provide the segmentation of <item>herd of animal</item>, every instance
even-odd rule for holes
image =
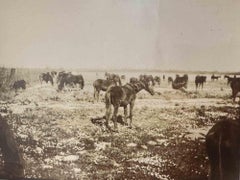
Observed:
[[[120,75],[112,73],[105,73],[105,79],[97,79],[93,82],[94,94],[94,99],[98,102],[100,91],[105,91],[105,100],[106,112],[104,118],[106,119],[105,124],[110,131],[117,132],[118,130],[117,123],[119,118],[118,113],[119,107],[123,107],[124,111],[124,118],[123,116],[124,125],[128,125],[131,129],[132,127],[133,110],[136,98],[136,94],[140,91],[145,89],[149,94],[154,95],[154,91],[153,87],[157,84],[160,85],[162,79],[158,76],[146,75],[141,75],[137,78],[132,76],[127,84],[122,85],[122,80],[126,79],[125,75]],[[211,167],[210,179],[215,180],[240,179],[240,118],[239,121],[227,120],[219,121],[211,128],[206,136],[206,149],[209,159]],[[79,86],[82,90],[84,87],[84,79],[82,75],[74,75],[70,72],[49,72],[40,74],[39,77],[40,82],[50,82],[53,86],[55,77],[57,85],[59,91],[63,90],[63,88],[67,86],[73,87]],[[187,88],[189,76],[185,74],[182,76],[176,75],[175,79],[169,76],[167,80],[169,85],[171,84],[173,89]],[[231,77],[227,75],[223,77],[227,79],[227,84],[229,84],[232,90],[232,97],[234,102],[238,92],[240,91],[240,78],[235,76]],[[203,88],[204,83],[206,83],[207,77],[198,74],[195,78],[196,91],[199,87]],[[26,89],[26,84],[25,80],[21,80],[14,82],[13,87],[16,90],[20,88]],[[220,79],[220,76],[211,75],[211,81]],[[110,118],[114,124],[113,130],[109,125]],[[113,114],[111,117],[111,110],[113,106]],[[165,75],[162,76],[163,80],[165,80]],[[128,124],[127,119],[131,119]],[[128,104],[129,106],[129,116],[128,113]]]

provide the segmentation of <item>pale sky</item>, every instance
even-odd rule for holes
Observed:
[[[0,0],[0,66],[29,67],[50,67],[83,68],[95,69],[98,68],[150,68],[166,70],[170,69],[189,70],[207,70],[230,71],[240,71],[240,1],[234,0]]]

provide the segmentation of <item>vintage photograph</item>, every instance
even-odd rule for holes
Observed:
[[[0,0],[0,179],[69,180],[133,180],[240,180],[240,175],[240,42],[240,2],[232,0],[60,0]]]

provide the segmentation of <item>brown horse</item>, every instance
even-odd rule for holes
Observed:
[[[94,90],[94,100],[95,98],[98,102],[99,98],[100,91],[105,91],[111,86],[115,86],[117,83],[115,81],[111,80],[110,80],[99,79],[95,80],[93,84]]]
[[[224,119],[216,123],[209,131],[206,136],[206,151],[209,158],[210,166],[210,180],[239,180],[240,176],[240,171],[239,173],[240,167],[240,125],[239,120]]]
[[[129,116],[130,120],[129,127],[132,128],[133,109],[136,98],[136,94],[143,89],[144,89],[152,95],[154,95],[154,90],[150,87],[148,82],[144,81],[139,81],[133,84],[129,83],[123,86],[113,86],[108,89],[105,95],[106,113],[106,127],[111,130],[110,125],[109,127],[109,122],[111,114],[111,105],[113,105],[114,109],[113,115],[114,129],[117,133],[117,118],[118,108],[123,106],[124,110],[124,120],[126,124],[127,122],[127,106],[130,105],[130,112]]]

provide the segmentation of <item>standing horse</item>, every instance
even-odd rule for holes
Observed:
[[[95,98],[98,102],[99,101],[99,97],[100,91],[107,91],[107,89],[111,86],[115,86],[118,84],[115,81],[111,80],[98,79],[96,80],[95,80],[93,84],[94,90],[94,100]]]
[[[222,77],[220,76],[215,76],[214,73],[211,77],[211,79],[212,81],[217,80]]]
[[[130,105],[130,112],[129,116],[130,120],[129,127],[132,128],[133,109],[136,98],[136,94],[143,89],[150,93],[152,95],[154,95],[154,90],[150,87],[148,82],[144,81],[139,81],[133,84],[129,83],[123,86],[113,86],[108,89],[105,95],[106,115],[106,128],[111,129],[109,125],[109,121],[111,117],[111,106],[112,104],[114,108],[113,117],[114,127],[114,131],[118,131],[117,128],[117,116],[119,106],[124,108],[124,120],[126,124],[127,122],[127,106]]]
[[[45,73],[42,73],[39,75],[39,79],[42,85],[42,81],[45,81],[46,83],[50,82],[53,86],[54,85],[53,78],[49,72]]]
[[[238,78],[233,78],[233,79],[230,84],[232,90],[232,94],[233,102],[235,102],[236,97],[238,93],[239,91],[240,93],[240,79]]]
[[[140,75],[139,78],[140,81],[144,81],[148,83],[150,83],[151,82],[154,87],[155,85],[154,79],[152,75]]]
[[[206,83],[206,78],[208,77],[204,76],[200,76],[198,74],[195,78],[196,91],[197,89],[197,88],[201,86],[203,90],[203,84]]]
[[[172,84],[172,88],[175,89],[179,89],[183,87],[187,88],[188,79],[188,75],[186,74],[185,74],[181,77],[178,75],[176,75],[176,77]]]
[[[84,79],[82,75],[73,75],[70,73],[64,73],[66,74],[62,74],[59,80],[60,82],[58,86],[58,90],[62,90],[65,85],[76,86],[77,86],[78,83],[81,89],[85,88],[84,87]]]
[[[218,122],[210,129],[206,136],[206,149],[210,164],[210,180],[239,180],[240,178],[240,124],[239,120],[232,120],[226,119]]]

